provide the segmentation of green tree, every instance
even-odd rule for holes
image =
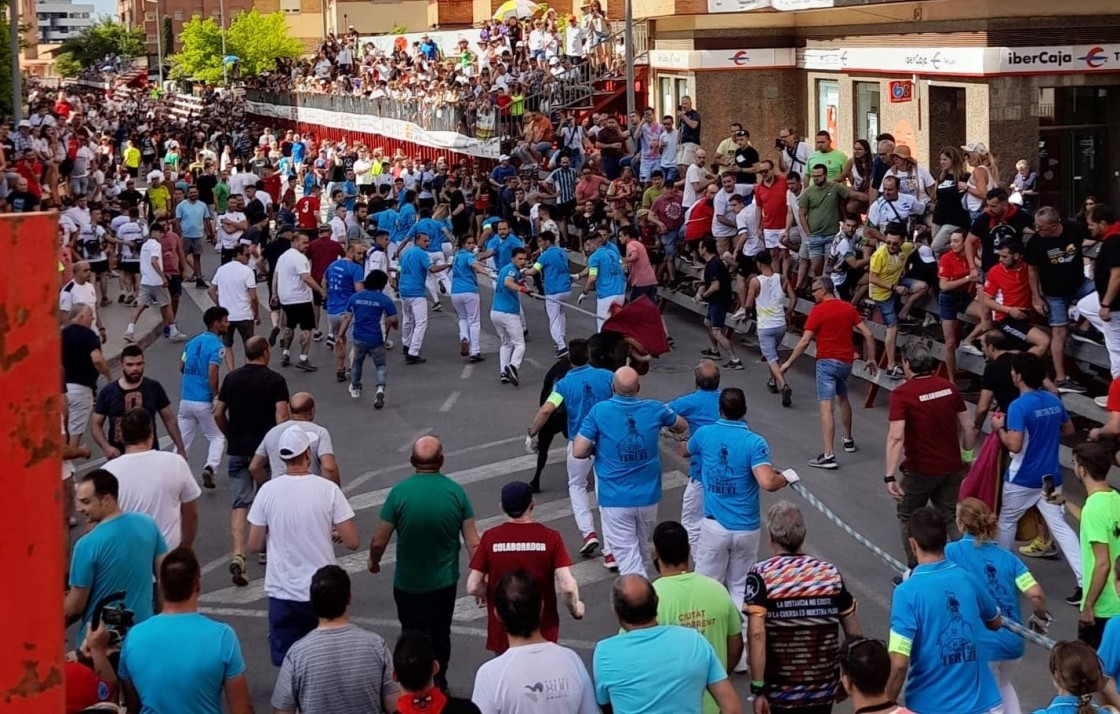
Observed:
[[[82,72],[83,68],[80,62],[70,52],[63,52],[56,55],[54,67],[56,72],[61,76],[67,78],[76,77]]]
[[[140,56],[146,53],[144,33],[141,27],[130,29],[108,18],[104,18],[81,31],[78,36],[63,43],[59,53],[66,53],[84,69],[100,64],[107,55],[118,55],[128,58]]]
[[[183,26],[179,36],[182,50],[171,57],[173,78],[190,78],[210,82],[222,81],[222,64],[225,55],[237,56],[242,76],[252,76],[274,69],[276,59],[299,57],[303,52],[303,45],[289,35],[283,13],[260,14],[255,9],[247,13],[238,13],[226,31],[226,53],[222,54],[221,29],[216,21],[195,16]]]

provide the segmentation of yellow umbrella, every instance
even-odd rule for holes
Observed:
[[[493,18],[500,21],[505,21],[512,17],[516,17],[520,19],[533,17],[544,8],[531,0],[507,0],[495,11]]]

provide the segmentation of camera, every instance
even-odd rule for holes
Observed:
[[[135,623],[135,613],[124,606],[125,591],[119,591],[105,596],[97,602],[94,608],[91,620],[91,629],[96,630],[103,621],[110,635],[110,646],[117,645],[124,639],[128,631]]]
[[[785,147],[785,142],[780,138],[775,139],[774,148],[782,151]]]

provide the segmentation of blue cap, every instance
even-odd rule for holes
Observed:
[[[528,483],[520,481],[513,481],[503,486],[501,494],[501,505],[504,512],[513,517],[519,517],[527,511],[533,499],[533,489]]]

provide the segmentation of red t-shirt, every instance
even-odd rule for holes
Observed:
[[[345,255],[345,250],[341,244],[328,237],[320,237],[308,243],[306,254],[311,264],[311,275],[314,280],[321,282],[325,271],[333,261]]]
[[[937,476],[960,472],[964,467],[960,454],[958,435],[958,414],[966,409],[964,401],[956,387],[946,379],[938,376],[914,378],[896,387],[890,396],[889,421],[905,421],[904,443],[905,457],[902,468],[926,475]]]
[[[1113,379],[1109,386],[1107,404],[1107,411],[1112,412],[1120,412],[1120,379]]]
[[[297,222],[300,228],[314,230],[319,226],[319,215],[321,206],[319,198],[312,196],[305,196],[298,201],[296,205]]]
[[[1026,264],[1022,263],[1014,270],[1008,269],[1000,262],[988,271],[984,288],[985,294],[996,299],[1003,307],[1012,307],[1030,311],[1032,303],[1032,297],[1029,284],[1028,269]],[[1007,317],[1005,313],[999,312],[994,312],[994,320],[1001,321]]]
[[[950,250],[940,257],[938,272],[939,279],[950,281],[958,280],[966,277],[970,274],[971,268],[964,253],[958,254]],[[970,294],[974,294],[974,281],[967,284],[954,292],[966,291]]]
[[[817,344],[817,359],[830,359],[850,363],[854,362],[854,351],[852,337],[852,329],[861,324],[863,319],[855,307],[845,301],[833,298],[825,300],[811,308],[804,329],[814,331]]]
[[[711,234],[712,219],[714,215],[714,207],[713,202],[705,197],[698,200],[691,208],[686,211],[685,240],[690,242],[699,240]]]
[[[498,581],[505,574],[522,568],[537,580],[543,600],[543,608],[540,625],[541,634],[549,641],[556,642],[559,636],[559,619],[553,572],[558,568],[571,566],[572,562],[559,532],[538,523],[517,523],[507,522],[484,532],[469,565],[470,569],[487,575],[487,599],[488,621],[486,649],[500,655],[508,649],[508,638],[494,608],[495,596]]]
[[[763,210],[763,229],[768,230],[784,230],[787,217],[787,199],[788,185],[785,176],[777,176],[773,186],[768,186],[760,181],[756,184],[754,194],[756,204]]]

